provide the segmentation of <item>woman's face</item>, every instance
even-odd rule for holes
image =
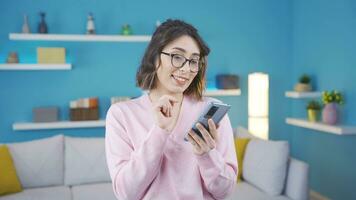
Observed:
[[[198,46],[195,40],[189,36],[181,36],[164,47],[160,56],[161,62],[159,66],[157,61],[157,68],[158,66],[157,75],[158,78],[157,83],[157,89],[165,93],[183,93],[189,86],[197,74],[197,72],[192,72],[190,65],[194,65],[194,62],[198,62],[200,59],[200,51]],[[172,57],[170,56],[173,54],[178,54],[178,57],[174,57],[173,59],[178,59],[173,61],[174,65],[179,58],[184,58],[179,56],[184,56],[187,59],[193,59],[193,62],[186,61],[180,69],[176,66],[172,65]],[[172,54],[168,56],[167,54]]]

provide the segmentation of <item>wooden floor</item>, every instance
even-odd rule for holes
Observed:
[[[311,189],[309,193],[309,197],[310,199],[308,200],[331,200],[331,199],[324,196],[319,193],[312,190]]]

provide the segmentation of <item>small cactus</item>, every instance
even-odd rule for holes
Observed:
[[[299,82],[305,84],[309,84],[311,80],[311,78],[306,74],[304,74],[299,78]]]

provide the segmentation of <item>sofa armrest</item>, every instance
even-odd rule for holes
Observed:
[[[309,170],[309,165],[306,163],[302,161],[292,158],[289,159],[288,172],[286,182],[285,195],[294,200],[308,200],[309,198],[309,188],[308,184]]]

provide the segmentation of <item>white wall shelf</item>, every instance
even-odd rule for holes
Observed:
[[[350,126],[334,125],[330,125],[320,122],[311,122],[305,119],[291,118],[286,118],[286,123],[292,125],[305,128],[331,133],[339,135],[356,135],[356,126]]]
[[[241,95],[241,90],[239,89],[216,89],[214,90],[208,90],[204,92],[204,95],[207,96],[237,96]]]
[[[0,70],[71,70],[72,66],[72,64],[0,64]]]
[[[14,33],[10,33],[9,35],[9,39],[12,40],[25,40],[46,41],[75,41],[96,42],[147,42],[151,40],[151,36],[149,35],[127,35],[129,36],[121,35],[91,35],[69,34],[32,34]]]
[[[287,91],[286,93],[285,91],[285,96],[291,98],[317,98],[321,97],[322,92],[301,92],[291,91]]]
[[[38,123],[34,122],[22,123],[14,123],[13,126],[13,130],[19,131],[20,130],[38,130],[57,129],[61,129],[82,128],[90,128],[101,127],[105,127],[105,120],[92,120],[88,121],[69,121],[49,122],[42,122]]]

